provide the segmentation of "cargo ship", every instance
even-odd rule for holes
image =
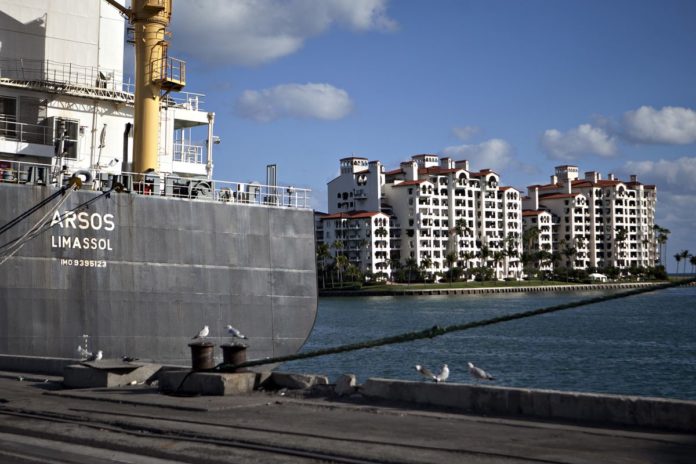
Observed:
[[[253,359],[292,354],[301,348],[313,326],[318,309],[312,209],[308,190],[277,185],[275,164],[267,166],[266,183],[217,181],[213,176],[213,149],[220,140],[214,135],[215,114],[204,110],[204,95],[184,92],[186,63],[169,56],[167,27],[172,13],[172,0],[133,0],[129,8],[114,0],[81,1],[79,10],[71,0],[9,1],[2,2],[0,64],[0,355],[75,359],[78,344],[113,358],[125,356],[178,365],[190,363],[188,343],[204,324],[210,326],[209,341],[220,344],[228,340],[225,326],[230,323],[249,336],[247,358]],[[123,78],[124,49],[130,41],[135,49],[134,83]]]

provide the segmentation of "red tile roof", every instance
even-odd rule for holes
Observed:
[[[554,194],[550,194],[544,195],[539,198],[541,202],[541,200],[554,199],[573,198],[581,194],[579,193],[569,193],[571,194],[563,193],[556,193]]]
[[[523,210],[522,215],[523,217],[536,216],[547,211],[542,210]]]
[[[345,213],[334,213],[321,216],[321,219],[354,219],[369,218],[383,213],[372,211],[355,211],[357,212]]]
[[[420,184],[428,181],[421,179],[418,180],[406,181],[398,183],[399,184],[394,184],[394,187],[420,185]]]

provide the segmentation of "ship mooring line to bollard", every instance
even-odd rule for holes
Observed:
[[[461,324],[457,324],[443,327],[437,326],[424,330],[406,333],[374,340],[317,350],[285,356],[248,361],[238,364],[230,364],[222,363],[211,370],[232,372],[238,369],[269,364],[274,364],[329,355],[336,354],[388,345],[408,342],[441,336],[447,334],[519,319],[527,318],[598,303],[624,298],[650,292],[696,283],[696,277],[687,279],[641,288],[615,294],[600,296],[517,313],[508,314],[493,318]]]

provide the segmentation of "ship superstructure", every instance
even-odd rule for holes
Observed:
[[[72,357],[77,343],[87,334],[94,349],[102,349],[107,356],[130,355],[175,363],[187,360],[186,341],[200,325],[210,325],[212,338],[224,336],[224,325],[232,323],[250,336],[250,357],[285,354],[298,350],[310,332],[316,312],[313,218],[307,189],[277,186],[274,169],[269,169],[266,184],[218,181],[213,179],[214,113],[204,110],[204,95],[180,92],[185,83],[185,64],[168,56],[166,27],[171,13],[171,0],[135,0],[129,10],[115,1],[93,0],[81,2],[79,11],[70,0],[3,1],[0,24],[0,226],[9,223],[67,184],[70,177],[80,178],[81,190],[62,194],[59,208],[49,204],[0,237],[0,315],[7,324],[0,325],[0,353],[45,356]],[[136,48],[135,83],[123,73],[124,44],[132,29]],[[45,215],[46,229],[40,234],[29,233]],[[24,236],[35,237],[18,247],[5,245]]]

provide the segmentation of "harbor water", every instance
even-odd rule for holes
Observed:
[[[696,400],[696,287],[682,287],[659,291],[449,334],[435,338],[285,363],[280,369],[292,372],[307,372],[328,375],[331,380],[344,373],[357,374],[359,384],[371,377],[422,380],[413,367],[421,363],[437,373],[444,362],[450,366],[450,382],[475,383],[466,370],[469,360],[497,377],[492,385],[529,388],[663,397]],[[532,293],[512,293],[477,295],[321,298],[315,327],[302,351],[333,347],[417,330],[481,320],[606,294],[611,291]]]

